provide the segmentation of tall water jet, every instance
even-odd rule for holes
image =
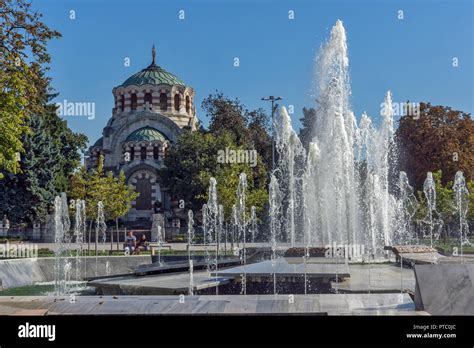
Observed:
[[[217,241],[219,237],[219,208],[217,194],[217,183],[215,178],[211,177],[208,193],[208,199],[207,204],[204,204],[202,209],[203,213],[203,223],[206,259],[208,273],[215,272],[217,278],[218,264],[218,245]],[[215,241],[216,247],[213,254],[210,247]],[[216,285],[216,295],[218,290]]]
[[[217,247],[217,251],[219,254],[221,247],[222,237],[224,233],[224,208],[222,204],[219,204],[218,209],[218,230]],[[225,246],[224,253],[228,252],[227,251],[226,248],[226,244]]]
[[[466,245],[470,245],[469,236],[469,226],[467,220],[467,216],[469,208],[469,192],[467,189],[465,179],[461,171],[456,171],[455,178],[453,186],[454,196],[455,209],[459,220],[459,240],[460,244],[461,264],[463,261],[463,247]]]
[[[275,176],[272,173],[269,186],[269,206],[270,228],[270,242],[272,253],[272,259],[274,294],[276,294],[276,274],[274,269],[276,263],[277,241],[280,235],[281,229],[280,221],[282,201],[282,197],[279,186],[278,182]]]
[[[310,142],[307,157],[306,170],[303,179],[303,196],[304,218],[304,243],[307,249],[312,244],[321,246],[328,242],[324,240],[324,235],[314,230],[317,223],[319,215],[319,207],[321,203],[319,199],[317,183],[314,179],[316,174],[316,165],[320,156],[320,152],[316,143]]]
[[[105,246],[106,237],[106,233],[107,227],[105,222],[104,207],[103,202],[99,201],[97,205],[96,231],[96,243],[95,248],[96,248],[95,252],[96,256],[96,277],[98,274],[98,251],[99,243],[100,243]]]
[[[71,225],[69,213],[69,208],[66,193],[62,192],[60,195],[61,199],[61,221],[63,226],[64,236],[66,243],[68,243],[67,247],[71,241],[70,227]]]
[[[304,260],[304,290],[306,295],[308,289],[307,272],[307,263],[310,253],[310,248],[313,242],[317,245],[324,245],[321,233],[317,235],[313,229],[315,224],[313,219],[317,215],[317,211],[319,204],[314,197],[318,197],[317,190],[314,179],[316,163],[320,156],[318,147],[316,143],[310,142],[309,144],[307,157],[306,170],[304,174],[302,183],[303,183],[303,201],[304,239],[304,249],[305,247],[303,262]]]
[[[392,156],[393,150],[393,116],[392,97],[390,92],[386,93],[381,114],[382,118],[381,127],[376,130],[367,114],[363,114],[358,129],[356,119],[350,107],[349,63],[345,30],[341,21],[337,21],[331,32],[329,40],[324,44],[316,60],[315,83],[318,105],[313,126],[313,138],[309,145],[308,154],[303,182],[304,220],[305,239],[323,246],[329,244],[369,245],[376,251],[382,251],[384,246],[392,242],[396,198],[390,193],[389,182],[390,163],[395,160]]]
[[[348,57],[345,31],[341,21],[337,21],[336,25],[332,28],[330,38],[324,46],[317,58],[316,83],[316,91],[319,95],[320,104],[316,112],[316,119],[313,128],[314,137],[313,142],[317,144],[320,156],[315,164],[315,178],[318,196],[311,199],[318,199],[317,216],[313,216],[315,230],[322,235],[325,244],[334,242],[342,244],[357,243],[357,237],[361,230],[358,203],[356,199],[356,175],[354,165],[354,148],[355,118],[349,107],[349,99],[350,91],[348,71],[349,62]]]
[[[257,224],[258,224],[256,211],[256,207],[255,206],[251,206],[250,215],[250,220],[251,238],[251,242],[254,243],[255,243],[255,239],[258,232]]]
[[[237,213],[237,209],[235,204],[233,204],[232,207],[231,226],[231,248],[235,255],[235,251],[236,231],[238,227],[238,220]]]
[[[393,117],[392,96],[389,90],[385,97],[381,113],[382,117],[382,124],[375,137],[373,153],[374,159],[372,163],[372,170],[373,174],[378,179],[374,182],[377,184],[374,188],[374,193],[378,206],[376,218],[380,241],[376,244],[384,246],[392,244],[392,224],[394,217],[394,210],[390,207],[394,207],[395,199],[389,192],[389,175],[390,153],[393,142],[394,129],[393,126]]]
[[[355,131],[356,167],[355,177],[359,187],[354,190],[359,203],[361,227],[365,235],[355,234],[355,239],[360,244],[369,245],[375,254],[382,251],[384,246],[392,244],[397,207],[397,199],[390,193],[389,182],[389,172],[394,146],[393,137],[394,133],[393,122],[392,92],[388,91],[382,104],[382,124],[379,130],[374,128],[371,120],[366,113],[362,115],[359,128]]]
[[[415,195],[413,187],[409,183],[408,177],[404,171],[400,171],[398,183],[399,197],[397,228],[396,235],[394,236],[395,242],[400,244],[404,242],[413,241],[416,237],[413,232],[412,224],[414,216],[417,210],[419,205]]]
[[[107,227],[105,222],[104,207],[103,202],[99,200],[98,204],[97,211],[96,227],[96,231],[97,237],[100,242],[100,243],[105,244],[106,240],[106,233]]]
[[[427,233],[425,233],[425,237],[430,237],[430,246],[433,247],[433,240],[438,240],[442,226],[442,220],[440,219],[436,204],[436,186],[431,172],[428,172],[425,180],[423,186],[423,190],[426,200],[427,210],[427,214],[425,218],[425,222],[427,226]]]
[[[189,271],[189,286],[188,293],[191,297],[194,293],[194,287],[193,266],[193,262],[191,254],[191,247],[193,243],[194,239],[194,224],[193,211],[189,209],[188,214],[188,230],[187,228],[188,236],[188,249]]]
[[[76,280],[82,279],[83,272],[82,257],[83,256],[85,239],[87,227],[86,218],[86,208],[85,201],[79,199],[75,201],[75,216],[74,233],[76,248]]]
[[[157,249],[158,253],[158,263],[161,264],[161,248],[164,241],[164,235],[163,237],[164,227],[164,220],[163,215],[158,214],[154,214],[153,217],[152,225],[151,230],[151,236],[152,242],[156,242],[158,247]]]
[[[70,224],[67,200],[66,196],[63,192],[60,196],[56,196],[54,203],[54,235],[55,247],[54,251],[55,255],[54,274],[54,289],[55,295],[64,295],[69,293],[71,270],[71,264],[68,258],[69,256],[69,249],[70,241],[69,232]]]
[[[242,241],[242,253],[240,254],[241,260],[243,267],[243,273],[241,276],[241,294],[246,294],[246,268],[245,270],[246,262],[246,235],[247,231],[246,210],[246,200],[247,182],[247,178],[245,173],[241,173],[239,176],[239,182],[237,190],[237,202],[236,206],[237,218],[237,227],[239,235],[239,241]]]
[[[275,146],[278,156],[278,161],[274,173],[279,182],[281,192],[283,201],[282,200],[284,214],[282,217],[287,241],[290,242],[291,246],[295,246],[297,240],[296,231],[301,217],[297,214],[302,211],[302,201],[301,182],[303,173],[302,166],[305,156],[305,151],[298,136],[292,127],[290,118],[285,107],[282,107],[279,114],[274,120],[273,128],[275,133]]]

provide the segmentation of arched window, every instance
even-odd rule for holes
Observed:
[[[179,94],[175,94],[174,99],[174,107],[175,111],[179,111],[180,105],[180,96]]]
[[[191,104],[190,97],[188,96],[186,96],[186,112],[189,114],[191,110]]]
[[[161,93],[160,96],[160,110],[162,111],[166,111],[167,109],[167,97],[166,93]]]
[[[131,110],[136,110],[137,108],[137,96],[134,92],[132,95],[131,93]]]
[[[160,159],[159,158],[159,150],[158,146],[154,146],[153,151],[153,158],[156,160]]]
[[[145,146],[143,146],[141,147],[140,156],[141,160],[145,160],[147,157],[147,151]]]
[[[151,108],[152,104],[152,94],[150,93],[145,93],[144,100],[144,105],[146,106],[147,102]]]
[[[125,108],[125,96],[123,93],[121,96],[121,111],[123,112]]]

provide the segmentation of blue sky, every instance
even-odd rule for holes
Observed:
[[[473,19],[473,2],[469,0],[428,1],[424,0],[393,1],[373,0],[368,1],[254,0],[200,0],[175,1],[127,0],[34,0],[34,8],[43,13],[43,21],[63,34],[62,38],[49,43],[52,60],[50,74],[53,86],[60,94],[56,101],[91,102],[96,103],[96,117],[92,120],[82,117],[66,117],[71,129],[87,134],[91,143],[97,139],[110,116],[113,105],[112,88],[120,84],[129,76],[147,66],[151,60],[151,47],[154,42],[157,49],[157,63],[195,88],[198,115],[205,125],[209,122],[200,107],[203,98],[218,89],[231,97],[237,97],[249,108],[270,107],[259,99],[270,94],[284,97],[282,105],[294,105],[295,112],[292,116],[294,127],[299,129],[302,106],[314,106],[312,95],[314,57],[337,19],[341,19],[347,31],[352,89],[352,105],[357,117],[366,110],[376,121],[385,92],[390,89],[396,102],[423,101],[446,105],[472,113],[474,96]],[[185,10],[185,21],[178,18],[179,10]],[[125,56],[131,59],[131,67],[124,67]],[[452,67],[453,56],[458,58],[459,67]],[[397,19],[399,9],[404,11],[404,20]],[[234,57],[240,58],[240,67],[234,67]],[[70,20],[70,10],[74,10],[77,18]],[[287,18],[290,10],[294,11],[294,20]]]

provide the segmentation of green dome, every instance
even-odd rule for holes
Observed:
[[[153,85],[157,85],[164,84],[172,86],[175,85],[185,86],[184,82],[174,75],[168,72],[159,66],[153,63],[151,65],[129,77],[121,86],[125,87],[133,85],[140,86],[148,84]]]
[[[167,141],[167,138],[162,133],[155,129],[147,126],[139,129],[130,134],[126,139],[126,142],[133,141],[133,142],[146,141],[159,141],[163,142]]]
[[[103,145],[103,137],[101,137],[94,143],[93,147],[102,147]]]

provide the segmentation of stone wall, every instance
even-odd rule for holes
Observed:
[[[49,282],[54,281],[54,272],[55,258],[28,258],[18,259],[0,260],[0,279],[1,287],[8,288],[32,285],[39,282]],[[143,264],[151,264],[151,256],[109,256],[87,257],[82,257],[81,261],[85,271],[83,277],[90,277],[133,273],[136,267]],[[76,259],[75,257],[69,259],[72,265],[72,269],[75,269]],[[72,272],[71,280],[75,280],[75,272]]]

